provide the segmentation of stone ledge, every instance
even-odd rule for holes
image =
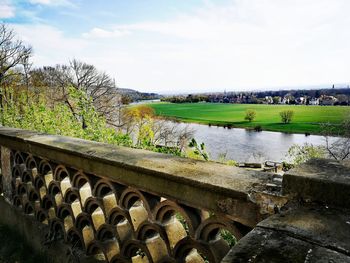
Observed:
[[[285,233],[273,230],[257,227],[242,239],[239,242],[220,263],[283,263],[281,262],[290,263],[346,263],[350,262],[350,257],[347,255],[298,239],[289,236]]]
[[[312,205],[308,205],[295,209],[291,209],[283,213],[274,215],[259,223],[258,226],[264,228],[286,233],[289,235],[302,240],[306,240],[311,243],[331,249],[345,254],[350,255],[350,210],[330,208],[324,206]]]
[[[61,136],[49,135],[11,128],[0,127],[0,138],[2,146],[32,154],[89,173],[167,198],[178,201],[187,205],[219,213],[225,213],[234,220],[248,226],[253,227],[268,214],[268,206],[271,202],[269,198],[270,193],[265,187],[272,179],[268,177],[266,173],[262,173],[244,170],[234,167],[211,162],[200,161],[142,150],[116,146],[79,139]],[[255,193],[261,193],[268,198],[256,198]],[[273,199],[278,199],[279,191],[271,194]],[[259,200],[263,200],[264,204],[258,204]]]
[[[346,208],[350,208],[350,165],[346,165],[333,160],[313,159],[306,163],[301,165],[298,167],[289,171],[285,174],[283,180],[283,194],[288,195],[294,198],[300,198],[306,201],[314,201],[323,203],[329,205]]]
[[[275,263],[280,262],[306,263],[317,262],[350,262],[350,210],[341,210],[314,205],[308,205],[304,207],[293,208],[280,214],[272,216],[259,223],[256,228],[238,242],[236,246],[232,248],[230,252],[222,262],[226,263],[231,262],[250,262],[254,263],[267,262]]]

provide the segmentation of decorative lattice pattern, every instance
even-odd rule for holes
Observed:
[[[236,240],[248,232],[249,228],[231,220],[224,214],[215,214],[184,204],[133,188],[115,181],[104,179],[103,175],[96,175],[88,174],[70,167],[24,153],[18,152],[12,152],[11,156],[12,172],[12,200],[14,205],[22,210],[25,214],[30,215],[50,227],[49,239],[62,238],[73,246],[85,250],[88,255],[93,255],[108,262],[219,262],[227,253]]]

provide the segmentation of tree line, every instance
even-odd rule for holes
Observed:
[[[268,91],[246,92],[220,92],[212,93],[194,94],[182,95],[166,96],[161,98],[162,101],[174,103],[196,103],[200,102],[223,103],[261,104],[303,104],[307,105],[312,104],[312,100],[321,98],[334,97],[335,101],[331,105],[350,106],[350,87],[345,87],[343,88],[339,88],[300,90],[288,90]]]

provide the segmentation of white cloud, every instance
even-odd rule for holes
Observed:
[[[62,6],[71,7],[75,7],[75,4],[72,2],[68,0],[30,0],[28,1],[32,4],[44,5],[49,6]]]
[[[94,28],[90,31],[87,33],[83,33],[83,37],[88,38],[115,38],[123,36],[130,34],[130,32],[126,30],[118,30],[118,29],[110,31],[99,28],[95,27],[97,28]]]
[[[4,19],[11,18],[15,16],[15,7],[12,5],[11,5],[9,1],[4,0],[0,0],[0,19]]]
[[[84,59],[84,49],[88,44],[82,39],[66,37],[63,32],[54,27],[49,26],[45,25],[15,25],[14,28],[16,32],[21,38],[25,42],[33,46],[34,51],[34,55],[33,59],[36,66],[49,65],[59,64],[63,63],[67,63],[69,59],[76,57]]]

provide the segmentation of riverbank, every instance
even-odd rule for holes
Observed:
[[[211,103],[185,103],[181,104],[169,103],[154,103],[148,105],[154,109],[157,116],[165,117],[174,120],[190,123],[195,123],[219,126],[230,128],[240,128],[251,129],[289,133],[310,134],[322,134],[322,124],[329,123],[337,127],[349,113],[350,115],[350,107],[346,106],[342,107],[338,106],[316,106],[294,105],[272,105],[250,104],[233,104]],[[284,110],[292,110],[294,114],[292,122],[288,124],[281,123],[281,119],[279,113]],[[250,122],[244,120],[246,110],[250,109],[256,111],[256,117],[254,121]],[[332,134],[336,136],[341,134],[341,131],[337,130]]]

